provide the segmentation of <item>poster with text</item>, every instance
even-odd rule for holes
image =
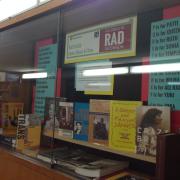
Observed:
[[[171,61],[171,62],[175,60],[180,59],[180,17],[179,17],[177,18],[176,18],[168,20],[163,20],[156,22],[152,23],[151,28],[151,39],[150,56],[151,62],[160,60],[165,61],[167,60],[168,62]]]
[[[149,82],[149,95],[148,99],[149,99],[148,103],[149,105],[162,106],[168,106],[172,108],[174,110],[180,110],[180,72],[167,72],[165,73],[157,73],[151,74]]]
[[[65,60],[65,64],[86,61],[104,59],[117,58],[121,57],[136,56],[136,41],[137,21],[137,17],[135,16],[110,22],[102,24],[81,30],[70,33],[66,35],[66,39]]]
[[[35,104],[35,113],[39,115],[43,118],[44,114],[45,100],[46,97],[54,97],[55,95],[56,78],[57,68],[57,44],[55,44],[51,45],[45,46],[39,49],[38,58],[38,69],[40,69],[44,72],[47,72],[47,78],[43,79],[37,79],[36,82]]]
[[[114,77],[113,75],[94,76],[88,76],[84,76],[83,73],[84,72],[87,70],[92,70],[92,75],[93,75],[93,70],[102,69],[112,68],[112,62],[108,61],[109,60],[106,60],[102,61],[79,63],[76,64],[75,83],[76,91],[85,91],[85,94],[89,94],[106,95],[113,95]]]
[[[179,62],[180,60],[180,18],[175,18],[173,19],[164,20],[153,23],[152,22],[151,31],[151,47],[150,60],[150,64],[163,63],[170,63]],[[180,97],[179,99],[180,92],[179,94],[180,86],[180,72],[166,72],[162,73],[156,73],[150,74],[149,81],[149,90],[148,103],[149,105],[164,106],[168,106],[172,108],[174,110],[180,110]]]

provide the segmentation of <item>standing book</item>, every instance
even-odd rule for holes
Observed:
[[[138,108],[137,109],[137,136],[136,140],[137,146],[137,153],[151,156],[156,156],[157,136],[159,134],[164,133],[168,133],[170,130],[170,109],[169,107],[157,106],[142,106]]]
[[[3,129],[4,127],[4,132],[8,132],[5,134],[12,134],[16,135],[17,123],[18,119],[18,115],[23,113],[23,110],[24,104],[19,102],[8,102],[4,103],[4,101],[1,105],[1,109],[2,125]]]
[[[60,101],[58,104],[58,105],[56,109],[56,116],[59,122],[59,126],[58,133],[54,135],[57,139],[61,137],[68,138],[73,138],[74,122],[74,115],[73,106],[74,106],[73,102],[64,102]]]
[[[35,114],[20,114],[18,117],[17,133],[16,142],[16,149],[20,151],[22,151],[26,149],[30,149],[30,150],[34,149],[38,149],[40,144],[41,125],[41,119]]]
[[[110,121],[110,139],[109,144],[111,148],[116,150],[132,152],[135,153],[136,149],[136,109],[137,107],[142,105],[142,102],[138,101],[111,101]]]
[[[101,100],[91,99],[90,102],[89,122],[89,142],[92,143],[96,143],[104,145],[108,145],[109,135],[109,125],[110,101],[108,100]]]
[[[44,120],[43,131],[43,135],[45,135],[49,137],[53,137],[53,131],[57,132],[59,128],[59,123],[58,119],[56,115],[56,112],[59,108],[59,103],[61,102],[65,102],[66,100],[65,98],[61,97],[57,97],[55,98],[51,97],[47,97],[45,103],[45,109]]]
[[[76,102],[75,105],[74,110],[75,108],[75,112],[74,127],[74,139],[86,141],[88,141],[88,135],[89,119],[89,104],[87,103],[80,103]]]

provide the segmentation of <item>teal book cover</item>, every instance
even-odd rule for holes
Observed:
[[[87,103],[80,103],[76,102],[75,105],[75,111],[74,128],[74,139],[85,141],[88,141],[88,134],[89,118],[89,104]]]

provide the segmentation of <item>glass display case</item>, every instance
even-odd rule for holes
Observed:
[[[159,138],[172,138],[174,143],[178,141],[179,124],[180,110],[179,98],[180,80],[179,45],[180,31],[180,15],[177,11],[179,5],[170,8],[160,7],[155,8],[143,11],[139,9],[134,12],[131,8],[127,13],[98,11],[100,7],[108,10],[107,5],[114,9],[122,3],[118,2],[99,4],[93,0],[92,4],[79,2],[64,7],[2,32],[5,37],[9,34],[16,35],[8,46],[9,50],[7,54],[0,53],[4,63],[1,68],[5,70],[0,74],[1,107],[1,144],[6,144],[5,140],[10,141],[14,150],[32,157],[74,177],[78,179],[84,179],[101,178],[108,179],[127,176],[130,180],[132,175],[137,179],[155,179],[160,176],[166,171],[161,169],[163,158],[170,157],[169,155],[161,158],[162,154],[167,154],[161,149],[168,144],[159,143]],[[16,63],[9,66],[13,58]],[[5,137],[9,132],[9,140]],[[92,9],[97,16],[93,16]],[[4,47],[2,42],[0,49]],[[174,172],[175,177],[179,175]]]

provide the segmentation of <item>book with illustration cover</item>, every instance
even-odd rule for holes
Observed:
[[[112,149],[118,150],[131,152],[135,153],[136,149],[136,109],[137,107],[142,105],[142,102],[138,101],[111,101],[110,120],[110,137],[109,144]]]
[[[76,102],[74,106],[75,106],[74,108],[75,112],[74,123],[74,139],[86,141],[88,141],[88,135],[89,119],[89,104],[87,103],[80,103]]]
[[[137,153],[151,156],[156,156],[157,139],[157,135],[159,134],[166,133],[170,132],[170,109],[169,107],[157,106],[142,106],[137,108],[137,135],[136,139],[137,147]]]
[[[90,103],[89,120],[89,142],[92,143],[96,143],[104,145],[108,145],[109,135],[109,125],[110,101],[108,100],[104,100],[90,99]]]
[[[56,111],[56,115],[57,119],[59,122],[59,128],[57,134],[55,134],[55,137],[58,138],[62,137],[69,138],[73,138],[74,122],[74,112],[73,108],[74,104],[73,102],[64,102],[60,101],[57,106]]]

